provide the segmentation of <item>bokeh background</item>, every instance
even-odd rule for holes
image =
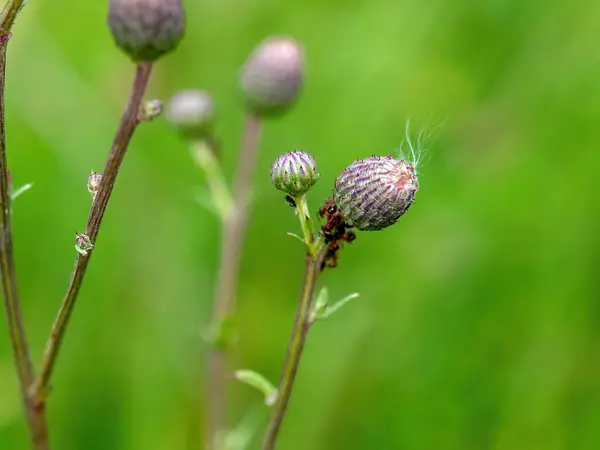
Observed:
[[[313,210],[328,196],[337,173],[356,158],[397,152],[409,117],[415,131],[428,122],[430,129],[444,123],[422,173],[417,202],[396,226],[379,233],[364,233],[341,255],[340,266],[323,277],[333,298],[360,291],[361,298],[312,330],[278,448],[287,450],[432,449],[600,449],[600,244],[599,240],[600,134],[600,3],[591,1],[444,0],[307,0],[302,2],[210,0],[186,1],[190,29],[178,51],[157,64],[149,94],[165,99],[181,88],[200,87],[210,90],[218,102],[224,166],[230,179],[235,165],[243,116],[237,91],[237,71],[255,44],[270,34],[291,34],[306,46],[307,78],[302,100],[290,114],[265,126],[239,292],[240,339],[233,366],[257,370],[276,381],[282,364],[303,269],[303,249],[283,232],[297,230],[296,218],[269,181],[269,164],[278,154],[297,147],[315,154],[323,177],[309,195]],[[124,164],[55,374],[49,412],[52,441],[57,450],[201,449],[201,392],[206,346],[203,340],[210,312],[219,238],[218,220],[194,200],[204,178],[193,164],[186,146],[162,119],[139,128]],[[37,362],[75,261],[74,233],[84,228],[90,201],[85,185],[90,170],[101,170],[131,82],[133,66],[113,45],[105,23],[107,1],[32,0],[18,19],[9,49],[7,103],[9,160],[16,184],[36,183],[15,205],[14,222],[17,269],[32,352]],[[0,326],[0,450],[25,450],[27,440],[4,320]],[[266,415],[259,393],[231,381],[230,422],[256,432],[247,449],[258,449]]]

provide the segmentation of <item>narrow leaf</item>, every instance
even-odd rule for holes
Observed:
[[[320,319],[324,319],[329,317],[338,311],[344,306],[352,300],[359,297],[359,293],[354,293],[345,297],[334,304],[326,307],[324,311],[319,314],[317,318]]]
[[[28,183],[18,188],[11,193],[11,200],[13,201],[25,192],[32,188],[33,187],[33,183]]]
[[[276,396],[277,390],[263,375],[251,370],[239,370],[234,373],[236,379],[260,391],[265,396],[265,402],[268,406],[272,405]]]
[[[327,310],[329,298],[327,286],[323,286],[319,292],[313,306],[312,311],[310,317],[310,321],[311,323],[317,320]]]

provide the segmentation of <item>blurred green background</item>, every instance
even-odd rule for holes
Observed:
[[[238,69],[255,44],[269,34],[291,34],[306,46],[307,78],[302,100],[288,116],[266,124],[259,162],[252,217],[243,261],[239,296],[241,333],[233,367],[256,369],[276,381],[282,364],[302,275],[303,253],[299,244],[283,234],[297,229],[296,219],[268,178],[270,163],[279,154],[297,147],[315,154],[323,177],[309,195],[313,210],[329,195],[336,173],[356,158],[395,152],[402,141],[407,117],[416,125],[445,123],[423,172],[416,203],[398,225],[379,233],[363,233],[341,256],[339,267],[323,277],[333,298],[359,291],[362,297],[312,330],[278,448],[287,450],[376,449],[600,449],[600,243],[599,239],[600,135],[600,2],[587,1],[306,0],[302,2],[209,0],[187,1],[189,33],[177,52],[158,63],[149,94],[165,99],[181,88],[202,87],[212,92],[218,102],[224,163],[229,178],[235,165],[243,117],[236,86]],[[139,128],[125,161],[56,371],[48,415],[55,450],[201,449],[200,411],[205,345],[202,338],[209,318],[219,236],[217,220],[193,199],[204,180],[182,143],[163,119]],[[7,103],[9,161],[16,185],[34,181],[35,187],[15,203],[15,251],[29,339],[37,363],[75,260],[74,233],[84,228],[90,201],[85,185],[90,170],[101,170],[131,83],[133,67],[114,46],[105,24],[107,1],[31,0],[16,24],[9,49]],[[27,439],[4,319],[0,328],[0,450],[27,449]],[[231,382],[231,424],[256,419],[257,437],[248,448],[257,449],[266,413],[259,394],[245,386]]]

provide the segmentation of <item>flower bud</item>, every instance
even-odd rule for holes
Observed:
[[[418,189],[418,180],[413,165],[401,160],[395,159],[391,156],[382,157],[375,156],[356,161],[342,171],[335,182],[334,191],[334,200],[344,217],[346,224],[365,231],[374,231],[383,229],[395,223],[409,208]]]
[[[207,92],[200,90],[184,90],[174,95],[168,102],[166,114],[169,121],[183,134],[189,138],[201,138],[211,134],[215,113],[215,107],[213,99]]]
[[[278,157],[272,165],[270,174],[272,182],[277,189],[285,192],[294,197],[304,194],[316,183],[320,176],[317,172],[317,167],[315,158],[309,153],[298,150],[294,150]]]
[[[135,61],[154,61],[164,54],[174,50],[184,35],[185,27],[185,14],[181,0],[109,0],[108,23],[116,44]]]
[[[291,107],[297,98],[302,87],[304,68],[304,57],[302,48],[299,43],[289,38],[281,37],[273,37],[267,39],[257,46],[243,66],[240,77],[241,89],[248,107],[252,112],[261,115],[270,115],[282,112]]]
[[[138,120],[142,121],[149,122],[154,120],[162,114],[163,107],[161,99],[152,99],[143,103],[140,108]]]
[[[86,234],[80,233],[76,233],[76,243],[75,247],[77,252],[84,256],[88,254],[90,250],[92,250],[94,246],[90,238]]]
[[[99,173],[92,171],[90,176],[89,176],[87,184],[87,188],[88,192],[92,195],[92,198],[95,198],[99,188],[102,177],[103,176]]]

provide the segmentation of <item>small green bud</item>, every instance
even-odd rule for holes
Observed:
[[[141,107],[139,113],[139,120],[142,121],[148,122],[152,121],[158,117],[162,114],[163,107],[161,99],[152,99],[145,102]]]
[[[92,195],[92,198],[95,198],[99,188],[101,180],[102,180],[102,175],[99,173],[92,171],[90,176],[89,176],[87,184],[87,188],[88,192]]]
[[[270,174],[272,182],[276,188],[294,197],[304,194],[316,183],[320,176],[317,170],[317,166],[315,158],[309,153],[298,150],[294,150],[278,157],[272,165]]]
[[[166,112],[167,118],[182,134],[188,138],[202,138],[211,134],[214,122],[215,114],[215,104],[210,94],[205,91],[199,90],[184,90],[174,95],[168,102]]]
[[[90,238],[86,234],[80,233],[76,233],[76,243],[75,247],[77,252],[84,256],[88,254],[90,250],[92,250],[94,246]]]
[[[414,196],[418,189],[418,179],[413,165],[402,160],[395,159],[391,156],[380,157],[375,156],[356,161],[342,171],[336,180],[333,193],[335,202],[342,213],[346,224],[365,231],[374,231],[383,229],[393,224],[406,212],[413,202]]]
[[[185,13],[181,0],[109,0],[108,24],[117,45],[136,62],[143,61],[154,61],[163,55],[175,49],[184,35],[185,29]]]
[[[240,79],[241,87],[247,106],[252,112],[262,116],[275,114],[286,111],[296,100],[302,87],[304,71],[304,59],[303,50],[299,43],[289,38],[281,37],[271,37],[260,43],[246,61],[242,69]]]

